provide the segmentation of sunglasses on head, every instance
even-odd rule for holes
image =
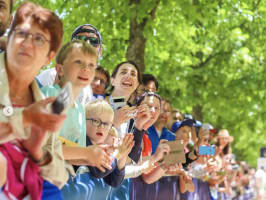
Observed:
[[[86,41],[86,43],[89,39],[90,44],[95,47],[99,45],[100,43],[100,42],[99,38],[93,37],[83,36],[85,35],[81,36],[77,35],[73,37],[73,39]]]

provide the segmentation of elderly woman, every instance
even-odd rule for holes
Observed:
[[[27,2],[20,5],[17,11],[9,33],[6,51],[0,54],[0,80],[1,88],[0,105],[3,110],[0,114],[0,159],[1,171],[0,177],[4,177],[0,182],[2,189],[1,195],[12,196],[21,199],[29,195],[33,199],[37,199],[46,198],[44,194],[42,198],[42,188],[48,186],[58,190],[53,184],[55,184],[59,187],[63,185],[68,177],[65,169],[60,142],[56,139],[56,135],[51,133],[59,130],[65,118],[64,115],[51,114],[45,109],[47,104],[52,102],[54,98],[45,99],[34,79],[42,67],[48,64],[54,56],[60,46],[63,34],[63,25],[59,18],[52,12],[32,3]],[[20,170],[25,169],[23,176],[19,178]]]

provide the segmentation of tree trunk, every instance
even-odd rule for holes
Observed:
[[[144,37],[144,33],[145,23],[142,22],[141,24],[138,23],[136,17],[132,19],[130,23],[130,33],[129,44],[126,55],[126,58],[135,62],[139,67],[141,72],[144,72],[145,68],[145,54],[146,38]]]
[[[193,112],[192,110],[193,113],[192,114],[195,119],[200,121],[203,122],[203,117],[202,106],[198,104],[193,106]]]
[[[147,40],[144,35],[144,29],[149,19],[153,20],[155,18],[155,14],[157,9],[160,2],[160,0],[156,0],[154,1],[154,5],[150,12],[148,13],[146,17],[142,19],[142,21],[138,23],[137,21],[138,7],[140,4],[142,0],[130,0],[130,5],[135,4],[136,6],[136,15],[130,22],[130,29],[129,44],[127,49],[126,56],[127,59],[135,62],[139,67],[142,74],[145,70],[145,52],[146,42]]]

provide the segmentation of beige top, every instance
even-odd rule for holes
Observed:
[[[0,53],[0,114],[0,122],[9,122],[12,127],[13,133],[6,136],[0,136],[0,144],[17,139],[26,139],[29,137],[30,133],[29,129],[25,129],[23,125],[23,118],[22,114],[23,108],[13,108],[9,96],[9,87],[4,57],[4,53]],[[73,167],[69,164],[64,161],[62,149],[62,144],[58,137],[58,132],[56,133],[51,133],[47,139],[47,141],[43,149],[45,152],[49,152],[52,157],[51,162],[46,165],[40,167],[42,177],[60,188],[65,184],[69,176],[68,170],[73,174]],[[39,101],[45,98],[38,86],[35,80],[31,85],[33,93],[34,101]],[[6,116],[3,111],[7,107],[11,108],[13,112],[11,116]]]

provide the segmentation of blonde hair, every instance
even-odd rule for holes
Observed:
[[[104,100],[95,100],[95,101],[88,103],[85,108],[86,112],[86,118],[96,116],[96,115],[99,116],[105,114],[107,114],[112,115],[112,119],[114,116],[114,112],[111,106]]]
[[[69,42],[65,44],[64,44],[58,53],[56,57],[56,63],[59,64],[63,64],[64,60],[66,59],[68,55],[74,48],[79,49],[85,54],[88,54],[93,57],[98,58],[97,54],[92,46],[86,42],[81,40],[74,40]]]

